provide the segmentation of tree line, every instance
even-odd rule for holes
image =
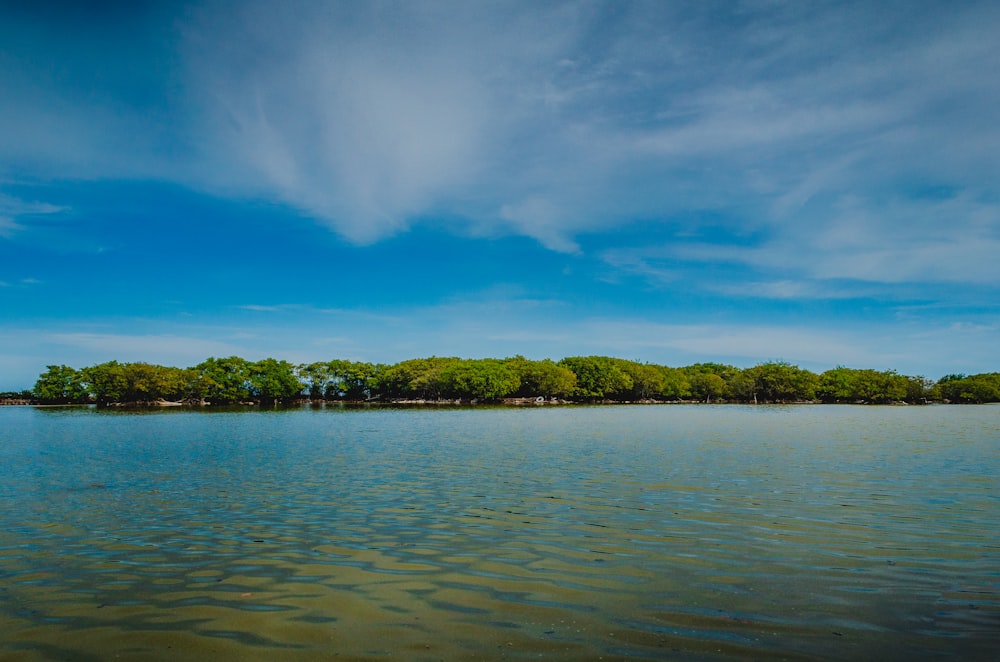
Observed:
[[[675,401],[769,403],[810,402],[887,404],[896,402],[919,403],[934,401],[977,403],[1000,401],[1000,373],[949,375],[935,382],[920,376],[905,376],[894,372],[840,367],[818,374],[783,361],[769,361],[746,369],[714,362],[673,367],[602,356],[567,357],[559,361],[525,359],[522,355],[503,359],[418,358],[394,364],[377,364],[339,359],[298,365],[270,358],[252,362],[236,356],[208,359],[191,368],[179,368],[140,362],[132,363],[107,362],[81,369],[50,364],[31,390],[32,401],[41,404],[95,403],[100,406],[119,404],[151,404],[164,401],[218,405],[241,403],[285,403],[297,401],[389,402],[428,401],[500,402],[511,397],[579,402],[614,402]]]

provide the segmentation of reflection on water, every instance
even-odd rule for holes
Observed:
[[[625,406],[600,408],[247,412],[237,414],[171,411],[145,415],[68,409],[4,408],[0,417],[0,658],[14,660],[161,660],[483,659],[989,659],[1000,642],[1000,407],[846,407]]]

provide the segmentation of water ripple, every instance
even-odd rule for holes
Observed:
[[[256,412],[238,415],[174,412],[146,416],[16,408],[0,412],[0,495],[7,507],[0,514],[0,655],[20,660],[205,657],[221,660],[354,658],[475,659],[502,657],[684,659],[978,659],[1000,647],[1000,455],[996,408],[728,407],[614,407],[531,410],[406,410]]]

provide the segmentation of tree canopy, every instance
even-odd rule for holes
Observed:
[[[107,362],[79,369],[64,365],[50,365],[39,377],[30,396],[38,404],[150,404],[165,401],[221,405],[241,403],[284,403],[297,400],[362,402],[437,401],[500,402],[508,398],[538,398],[582,402],[685,401],[767,403],[809,402],[885,404],[930,402],[979,403],[1000,401],[1000,373],[944,376],[937,383],[920,376],[901,375],[891,370],[881,371],[840,366],[818,374],[783,361],[768,361],[748,368],[712,363],[673,367],[603,356],[574,356],[559,360],[531,360],[521,356],[499,359],[465,359],[454,357],[425,357],[387,365],[338,359],[299,365],[270,358],[254,361],[235,356],[221,358],[211,357],[192,367],[180,368],[140,362],[131,363]]]

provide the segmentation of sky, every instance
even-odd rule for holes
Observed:
[[[1000,14],[998,2],[845,1],[537,2],[185,2],[8,0],[0,4],[0,390],[29,389],[48,364],[86,366],[110,360],[191,366],[211,356],[271,357],[301,363],[338,358],[388,363],[425,356],[553,358],[597,354],[675,366],[711,361],[746,367],[778,359],[819,372],[841,365],[928,376],[1000,371]]]

